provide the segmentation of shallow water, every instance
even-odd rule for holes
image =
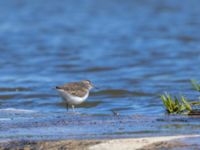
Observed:
[[[1,111],[0,116],[0,141],[6,141],[15,140],[19,141],[24,140],[47,140],[70,139],[84,139],[121,138],[159,136],[191,134],[200,134],[200,124],[199,126],[200,117],[174,116],[167,117],[165,116],[148,116],[138,115],[110,116],[104,115],[98,116],[83,114],[76,114],[67,112],[63,113],[43,113],[19,111],[12,109]]]
[[[66,113],[65,106],[55,90],[55,86],[66,82],[77,81],[84,79],[89,79],[99,88],[94,90],[86,102],[75,109],[82,114],[97,116],[104,115],[112,115],[112,111],[116,111],[121,115],[148,115],[152,116],[159,115],[165,115],[159,95],[166,91],[173,94],[182,94],[193,100],[197,100],[200,93],[193,91],[188,79],[193,79],[200,80],[199,63],[200,65],[200,12],[198,0],[187,1],[169,0],[164,1],[154,0],[150,1],[146,0],[137,1],[129,0],[87,0],[85,1],[77,0],[50,1],[42,0],[27,1],[23,0],[18,1],[9,0],[5,1],[0,1],[0,52],[0,110],[14,109],[28,111],[34,111],[40,114],[57,114],[61,115]],[[4,120],[11,117],[1,116]]]

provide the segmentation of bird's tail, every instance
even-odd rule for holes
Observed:
[[[56,89],[61,89],[61,87],[57,86],[56,85]]]

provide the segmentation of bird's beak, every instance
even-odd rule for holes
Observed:
[[[91,87],[95,89],[100,89],[98,87],[93,84],[91,84]]]
[[[95,89],[99,89],[100,88],[93,85],[94,90]]]

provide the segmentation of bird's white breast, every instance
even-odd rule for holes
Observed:
[[[75,104],[73,105],[79,104],[86,100],[89,95],[89,92],[86,93],[85,96],[81,97],[75,96],[70,94],[63,90],[58,90],[61,97],[69,104]]]

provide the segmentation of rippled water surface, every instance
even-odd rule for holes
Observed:
[[[188,1],[168,0],[164,1],[154,0],[150,1],[146,0],[84,0],[61,0],[63,1],[32,0],[28,1],[24,0],[15,1],[11,0],[1,1],[0,2],[0,106],[0,112],[8,109],[34,111],[41,113],[66,113],[65,106],[55,90],[55,86],[68,82],[89,79],[99,88],[93,90],[87,102],[77,107],[76,110],[82,114],[95,115],[111,115],[113,110],[124,115],[164,115],[164,109],[158,95],[166,91],[173,94],[182,94],[193,100],[198,99],[199,93],[192,90],[189,80],[190,78],[200,80],[200,73],[199,69],[200,59],[200,17],[199,0],[194,0]]]

